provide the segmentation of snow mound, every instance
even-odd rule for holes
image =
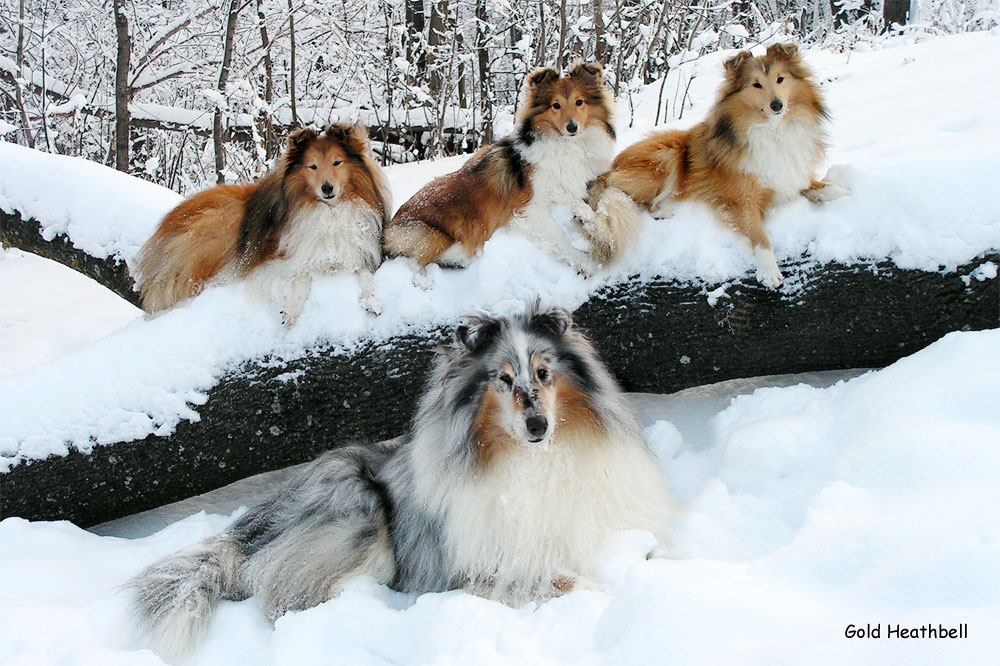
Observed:
[[[461,593],[401,595],[364,578],[354,581],[341,596],[312,609],[285,615],[270,628],[254,600],[223,603],[205,642],[188,664],[349,664],[366,663],[607,664],[675,662],[681,664],[993,664],[999,643],[993,628],[1000,619],[1000,522],[994,517],[1000,494],[995,478],[1000,460],[1000,330],[953,334],[887,368],[821,389],[803,385],[762,389],[735,399],[700,430],[705,439],[687,441],[676,427],[660,421],[646,431],[683,506],[668,558],[645,560],[652,536],[629,531],[606,547],[596,576],[608,590],[577,590],[537,607],[512,608]],[[158,664],[156,656],[138,648],[118,585],[155,559],[222,530],[229,518],[199,513],[140,540],[98,537],[64,523],[32,523],[14,518],[0,522],[0,570],[17,573],[0,586],[0,660],[37,665],[75,663]],[[956,626],[968,624],[968,639],[892,639],[890,627]],[[850,625],[881,625],[881,639],[845,638]]]

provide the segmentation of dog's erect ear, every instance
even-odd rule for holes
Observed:
[[[579,81],[586,84],[595,83],[599,84],[603,82],[603,68],[601,64],[596,62],[592,63],[585,63],[581,60],[577,60],[570,69],[568,74],[569,78]]]
[[[793,43],[780,43],[769,46],[766,52],[766,57],[773,60],[789,60],[798,56],[798,47]]]
[[[369,138],[368,129],[360,119],[352,125],[350,129],[350,134],[355,140],[360,142],[362,145],[367,147]]]
[[[734,79],[739,78],[747,64],[751,60],[752,56],[749,51],[741,51],[735,56],[725,61],[724,65],[726,73],[729,77]]]
[[[559,74],[553,68],[537,68],[528,73],[525,80],[525,85],[530,88],[537,88],[554,82],[559,79]]]
[[[456,328],[454,338],[457,345],[471,353],[475,353],[487,345],[496,335],[500,329],[500,324],[498,320],[485,316],[468,317],[466,322]]]
[[[325,128],[324,133],[327,137],[342,141],[346,140],[348,138],[350,131],[350,126],[335,123],[329,125]]]
[[[307,128],[301,128],[291,133],[288,138],[287,142],[287,146],[289,149],[296,148],[302,148],[316,139],[318,135],[314,130]]]
[[[539,311],[532,315],[529,324],[529,329],[539,334],[560,337],[565,334],[573,323],[571,312],[562,308],[550,308],[550,309]]]

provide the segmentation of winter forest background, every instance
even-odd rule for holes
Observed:
[[[951,33],[990,28],[1000,23],[1000,2],[943,0],[811,0],[806,2],[713,0],[682,2],[652,0],[209,0],[4,0],[0,8],[0,134],[8,141],[100,162],[185,193],[219,180],[248,180],[269,168],[291,126],[360,119],[370,127],[375,150],[385,164],[473,151],[510,124],[524,74],[534,66],[564,64],[579,56],[604,62],[607,79],[623,110],[639,86],[659,84],[657,122],[683,117],[693,67],[668,90],[665,74],[718,49],[746,47],[780,37],[834,49],[868,48],[891,33]],[[627,110],[619,115],[618,124],[631,124]]]

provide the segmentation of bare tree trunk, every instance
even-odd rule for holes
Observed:
[[[428,41],[429,52],[427,62],[430,71],[429,88],[430,95],[435,97],[439,95],[443,88],[443,79],[442,75],[443,59],[440,52],[446,40],[449,21],[448,17],[449,11],[448,0],[438,0],[432,4],[432,8]]]
[[[407,77],[407,82],[411,85],[417,85],[422,80],[427,64],[427,54],[423,44],[423,39],[426,23],[423,0],[405,0],[405,19],[407,35],[406,51],[407,61],[411,66],[410,72]]]
[[[263,0],[257,0],[257,13],[262,47],[264,51],[263,59],[265,74],[265,81],[264,100],[268,108],[260,120],[260,130],[263,137],[265,153],[265,158],[269,161],[276,151],[276,144],[273,127],[272,111],[273,97],[273,65],[270,53],[271,44],[266,27],[263,5]]]
[[[222,64],[219,77],[217,89],[220,95],[224,97],[226,93],[226,85],[229,77],[238,16],[241,5],[241,0],[231,0],[227,14],[227,19]],[[216,176],[218,184],[224,182],[224,175],[225,163],[222,118],[222,109],[217,104],[213,119],[213,139],[215,151],[215,160]]]
[[[466,67],[465,60],[460,58],[457,71],[458,81],[457,83],[459,106],[464,109],[469,108],[467,87],[466,82]],[[453,29],[454,37],[457,48],[457,53],[464,54],[466,50],[462,33],[456,29]]]
[[[557,70],[561,70],[564,66],[565,48],[565,43],[567,24],[566,0],[560,0],[560,30],[556,66]]]
[[[885,30],[887,30],[894,24],[905,25],[909,14],[910,4],[909,0],[885,0],[883,12]]]
[[[647,53],[642,65],[643,83],[647,85],[655,81],[657,73],[653,71],[653,63],[652,58],[657,46],[658,41],[663,30],[666,21],[670,0],[664,0],[663,5],[659,14],[654,32],[647,49]],[[665,47],[667,46],[668,37],[665,37]],[[664,52],[664,58],[668,55],[665,48]]]
[[[16,53],[17,75],[14,79],[15,99],[17,105],[20,113],[26,141],[29,147],[34,148],[35,146],[34,138],[24,103],[21,85],[17,80],[23,75],[24,69],[24,31],[25,9],[25,0],[20,0],[19,5],[19,20]]]
[[[479,72],[480,100],[482,114],[483,136],[483,143],[490,143],[494,142],[493,129],[494,117],[493,102],[490,87],[490,65],[487,32],[488,26],[486,4],[485,0],[476,0],[475,10],[476,22],[476,46]]]
[[[115,24],[117,39],[116,70],[115,77],[115,168],[128,173],[129,167],[130,125],[130,118],[128,106],[131,95],[131,91],[128,81],[131,48],[128,21],[125,11],[125,0],[114,0]]]
[[[607,52],[607,44],[605,36],[605,27],[603,17],[603,13],[602,0],[592,0],[592,8],[594,31],[595,40],[594,59],[596,62],[603,63]]]
[[[296,52],[295,37],[293,0],[287,0],[289,15],[290,60],[289,85],[290,102],[293,126],[298,126],[299,123],[297,114],[295,82],[296,66]]]
[[[624,29],[622,23],[622,0],[615,0],[616,12],[615,19],[617,24],[618,34],[618,54],[615,72],[614,93],[615,99],[619,95],[622,76],[623,76],[623,60],[625,48],[625,40]]]
[[[538,47],[536,53],[536,66],[543,66],[545,63],[546,38],[545,27],[545,17],[544,12],[545,0],[538,0],[539,18],[539,38]]]

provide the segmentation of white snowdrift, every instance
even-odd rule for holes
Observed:
[[[0,471],[21,461],[66,453],[67,445],[86,451],[93,445],[140,438],[150,433],[168,434],[180,419],[197,419],[197,406],[224,372],[245,358],[295,355],[323,340],[346,352],[362,339],[381,340],[399,334],[439,327],[470,311],[485,310],[500,314],[521,308],[521,302],[539,295],[544,303],[576,308],[598,288],[634,274],[722,284],[751,275],[752,261],[744,240],[715,223],[707,210],[688,204],[669,221],[646,220],[643,239],[620,266],[587,280],[521,239],[502,232],[487,244],[483,256],[465,271],[430,270],[432,288],[423,292],[412,285],[410,267],[400,259],[387,262],[376,274],[377,293],[385,306],[383,316],[373,320],[359,306],[354,278],[333,276],[318,282],[296,330],[282,331],[275,307],[251,301],[240,285],[208,289],[201,297],[156,319],[135,321],[109,337],[47,365],[0,380]],[[831,178],[852,188],[853,195],[821,207],[799,200],[774,213],[768,227],[779,259],[798,258],[803,251],[815,262],[863,262],[887,257],[902,267],[934,271],[956,267],[1000,246],[1000,214],[993,189],[1000,180],[1000,119],[994,111],[1000,95],[984,82],[1000,79],[1000,33],[993,31],[923,41],[889,40],[882,51],[844,54],[810,51],[806,56],[822,81],[834,119],[831,128]],[[166,190],[84,161],[42,154],[0,142],[0,207],[44,221],[46,236],[63,233],[91,254],[129,259],[178,197]],[[717,53],[675,71],[665,88],[667,104],[679,103],[678,75],[696,69],[682,126],[702,117],[712,102],[726,53]],[[464,158],[453,158],[426,164],[401,165],[388,171],[397,202],[403,201],[431,177],[456,168]],[[627,127],[627,103],[619,104],[621,147],[641,137],[654,121],[659,85],[635,93],[633,127]],[[993,279],[997,267],[985,264],[976,279]],[[792,275],[783,289],[793,291],[803,282]],[[713,304],[719,291],[706,295]]]
[[[540,606],[515,609],[457,592],[416,596],[396,593],[360,578],[339,598],[268,624],[254,600],[223,603],[205,643],[187,663],[192,665],[339,664],[617,664],[636,663],[719,664],[990,664],[1000,648],[1000,524],[995,515],[1000,493],[995,477],[1000,463],[1000,331],[953,334],[890,367],[823,389],[803,385],[761,389],[737,399],[699,430],[708,436],[687,441],[673,425],[661,420],[647,428],[667,478],[683,505],[669,559],[644,560],[652,536],[628,532],[604,551],[598,576],[609,590],[578,590]],[[13,664],[160,664],[156,655],[138,648],[118,585],[154,559],[222,530],[229,518],[199,513],[137,541],[95,536],[65,523],[31,523],[14,517],[0,523],[0,570],[8,573],[0,590],[0,661]],[[889,639],[889,626],[957,625],[968,624],[967,639]],[[882,624],[882,639],[848,639],[843,634],[848,625]]]

